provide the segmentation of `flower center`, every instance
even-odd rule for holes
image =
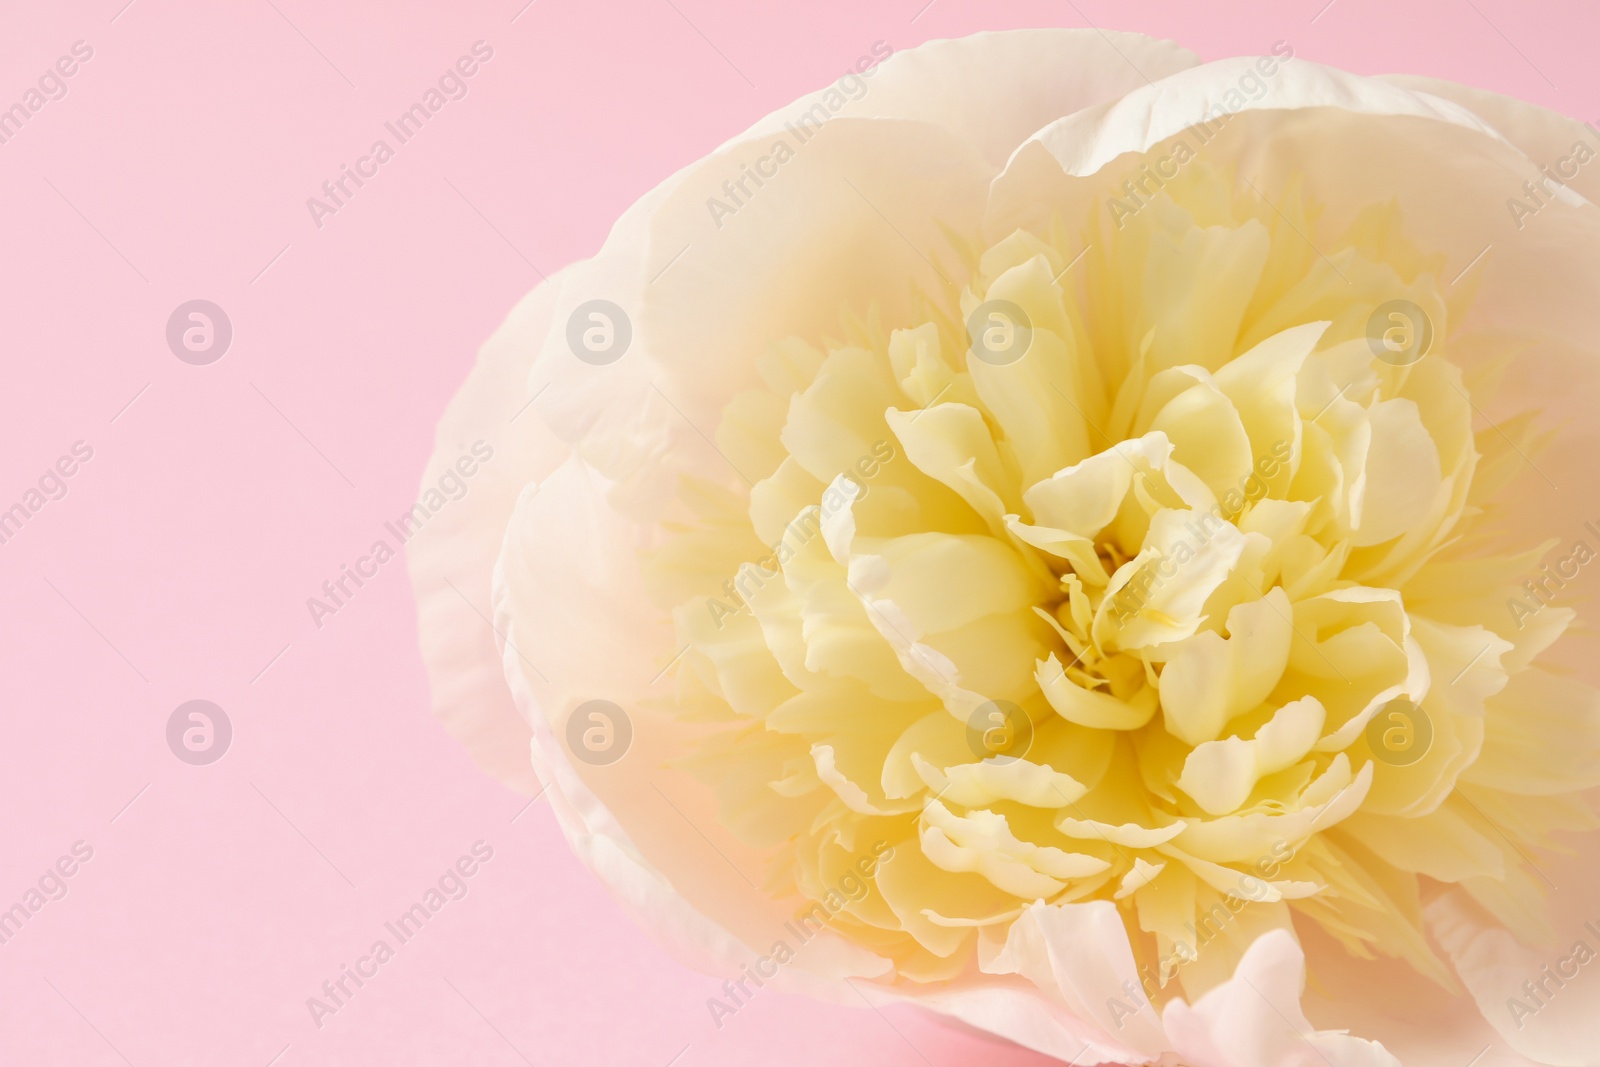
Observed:
[[[711,579],[664,599],[687,647],[676,701],[685,717],[727,722],[693,761],[737,835],[770,855],[776,892],[822,910],[835,930],[893,961],[901,979],[931,983],[960,976],[1031,902],[1115,901],[1154,997],[1176,981],[1191,999],[1229,975],[1243,949],[1265,929],[1315,923],[1352,953],[1396,955],[1442,983],[1449,975],[1419,929],[1419,902],[1438,882],[1457,882],[1507,922],[1527,925],[1543,905],[1518,853],[1576,816],[1528,801],[1520,770],[1558,737],[1511,742],[1500,732],[1543,682],[1530,645],[1502,608],[1516,562],[1473,554],[1487,518],[1470,496],[1480,462],[1507,449],[1471,433],[1472,402],[1450,352],[1440,263],[1408,246],[1393,208],[1374,209],[1311,247],[1314,213],[1293,193],[1276,209],[1196,164],[1121,228],[1012,234],[970,264],[967,289],[929,303],[928,321],[884,333],[868,320],[826,351],[789,339],[762,362],[767,387],[731,403],[718,441],[751,443],[739,466],[762,475],[752,490],[685,489],[702,525],[667,537],[647,566],[664,576],[691,553]],[[1385,307],[1428,320],[1429,351],[1395,350]],[[840,875],[873,859],[859,896],[837,893]]]

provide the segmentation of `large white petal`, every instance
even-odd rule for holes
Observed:
[[[423,474],[422,486],[432,488],[476,440],[483,440],[494,452],[469,481],[467,494],[430,517],[407,544],[407,561],[418,605],[420,645],[432,684],[435,715],[489,773],[527,795],[541,788],[527,756],[531,733],[507,691],[494,631],[489,624],[491,574],[510,515],[523,488],[542,479],[562,461],[567,450],[536,417],[523,410],[533,396],[528,390],[528,371],[549,326],[562,275],[557,275],[524,298],[480,351],[477,364],[443,416],[435,436],[435,452]]]

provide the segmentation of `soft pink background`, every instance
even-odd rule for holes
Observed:
[[[412,500],[437,418],[492,329],[539,275],[595,251],[618,213],[661,179],[799,93],[833,80],[880,39],[897,48],[992,27],[1095,24],[1174,37],[1209,59],[1265,51],[1282,38],[1301,56],[1363,72],[1413,71],[1482,85],[1588,119],[1600,117],[1595,10],[1572,2],[1355,0],[1227,3],[1010,3],[1001,12],[975,0],[852,1],[767,6],[708,0],[536,0],[319,4],[304,0],[74,0],[0,10],[0,106],[9,105],[80,38],[95,55],[0,153],[0,325],[7,378],[0,396],[0,510],[81,438],[95,455],[0,553],[0,673],[7,740],[0,752],[0,909],[11,905],[80,838],[95,855],[0,954],[0,1063],[85,1065],[632,1064],[1042,1064],[900,1008],[882,1016],[766,992],[718,1030],[705,1007],[718,981],[682,969],[626,920],[567,849],[543,800],[516,817],[525,801],[487,779],[431,719],[404,565],[393,561],[318,631],[304,603]],[[496,54],[455,100],[319,231],[304,204],[478,38]],[[464,900],[449,905],[319,1031],[305,1004],[479,838],[496,850]],[[220,363],[190,367],[166,349],[164,323],[177,304],[203,296],[228,311],[235,339]],[[185,766],[165,746],[167,716],[194,697],[218,702],[234,722],[232,749],[213,766]]]

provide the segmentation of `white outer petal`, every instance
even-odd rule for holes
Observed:
[[[567,450],[535,417],[517,414],[529,400],[527,371],[548,328],[563,275],[559,273],[520,301],[481,350],[469,377],[441,419],[435,438],[435,452],[422,477],[423,488],[433,487],[458,456],[476,440],[485,440],[495,452],[469,481],[467,494],[433,514],[407,544],[407,562],[418,606],[420,644],[432,684],[434,714],[492,776],[529,796],[541,787],[526,757],[531,734],[507,690],[494,634],[484,620],[489,610],[491,573],[505,527],[523,487],[547,476],[563,459]]]
[[[936,124],[975,144],[997,169],[1024,138],[1049,121],[1101,102],[1114,100],[1148,81],[1199,65],[1199,58],[1173,42],[1128,32],[1053,28],[981,32],[964,38],[933,40],[891,56],[865,77],[867,88],[858,99],[846,102],[837,113],[842,116],[912,119]],[[827,89],[817,91],[762,119],[729,144],[776,134],[822,100]]]
[[[1376,1043],[1335,1031],[1314,1031],[1299,1004],[1306,982],[1304,953],[1289,932],[1277,928],[1259,937],[1245,953],[1232,979],[1201,996],[1193,1006],[1179,1000],[1166,1005],[1162,1020],[1182,1060],[1194,1067],[1294,1067],[1324,1061],[1334,1067],[1400,1067],[1400,1061]]]

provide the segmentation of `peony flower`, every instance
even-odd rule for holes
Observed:
[[[765,984],[853,1004],[912,1002],[1069,1062],[1242,1067],[1600,1063],[1600,891],[1596,891],[1600,722],[1581,571],[1600,549],[1595,472],[1600,214],[1584,195],[1600,132],[1534,107],[1441,82],[1356,76],[1295,58],[1291,49],[1204,65],[1173,44],[1125,34],[1051,30],[977,35],[863,63],[663,182],[622,217],[599,253],[542,284],[511,313],[443,420],[428,483],[479,437],[496,449],[469,497],[413,540],[410,559],[439,716],[493,774],[550,800],[571,845],[616,896],[684,959],[730,981],[707,1008],[718,1025]]]

